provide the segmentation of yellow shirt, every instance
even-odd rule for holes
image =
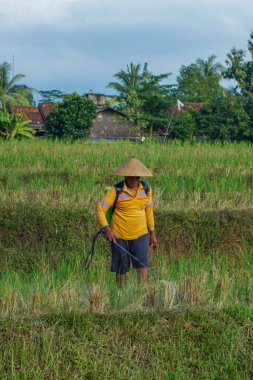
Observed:
[[[118,238],[126,240],[133,240],[147,233],[154,230],[154,222],[153,209],[152,194],[151,187],[147,194],[146,194],[141,183],[135,196],[133,195],[124,182],[124,185],[122,190],[118,197],[112,219],[112,224],[111,228]],[[111,186],[106,195],[99,204],[97,208],[97,215],[101,228],[107,226],[108,222],[106,217],[106,213],[110,207],[112,207],[116,198],[116,190],[114,186]]]

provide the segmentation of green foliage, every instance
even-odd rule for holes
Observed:
[[[185,112],[177,113],[172,116],[172,120],[171,125],[168,129],[168,135],[169,139],[175,139],[183,141],[190,140],[190,141],[194,139],[195,135],[196,123],[196,112],[193,108],[189,107]]]
[[[63,139],[71,139],[73,140],[83,138],[88,138],[90,131],[91,126],[92,128],[93,121],[96,117],[96,107],[94,102],[90,99],[86,97],[78,95],[76,92],[70,95],[66,95],[61,103],[55,105],[54,109],[50,113],[46,120],[45,127],[45,134],[47,137]]]
[[[236,84],[234,90],[239,96],[241,96],[244,102],[244,107],[249,117],[249,127],[246,133],[246,137],[249,141],[253,142],[253,32],[252,32],[248,41],[248,53],[241,49],[232,48],[226,59],[227,68],[224,72],[224,77],[226,78],[235,80]]]
[[[127,115],[130,120],[151,133],[155,131],[165,133],[165,138],[178,139],[182,141],[198,139],[213,141],[218,140],[223,141],[240,141],[244,140],[253,141],[253,65],[252,61],[245,61],[246,53],[241,50],[232,49],[231,54],[228,54],[226,62],[228,66],[226,70],[220,63],[216,62],[216,55],[209,56],[207,60],[197,59],[195,63],[188,66],[182,66],[177,81],[177,89],[170,85],[162,84],[170,74],[155,75],[149,71],[147,63],[142,67],[132,63],[128,66],[126,71],[122,70],[115,75],[119,82],[111,82],[108,87],[115,89],[117,93],[118,108]],[[202,103],[202,108],[199,113],[190,108],[179,113],[171,110],[171,106],[176,104],[176,98],[180,98],[184,102],[195,102]],[[236,90],[230,92],[221,85],[222,76],[237,80],[240,93]],[[253,32],[248,43],[248,48],[252,58],[253,55]]]
[[[7,140],[25,138],[33,139],[34,137],[35,131],[27,125],[32,121],[24,119],[23,115],[14,113],[15,114],[10,114],[6,112],[0,112],[0,136],[5,139]]]
[[[208,57],[207,62],[201,59],[197,59],[195,63],[188,66],[183,66],[181,67],[179,76],[177,77],[178,89],[178,97],[184,101],[195,102],[206,102],[223,91],[220,81],[222,77],[222,73],[223,67],[220,63],[215,63],[216,55],[212,55]]]
[[[40,99],[39,103],[52,103],[57,102],[63,99],[65,95],[62,91],[54,89],[55,90],[42,91],[44,90],[39,91],[39,93],[42,97],[42,99]]]
[[[212,141],[216,140],[227,141],[240,141],[249,139],[249,117],[244,108],[243,100],[240,96],[231,94],[225,95],[221,94],[203,106],[199,113],[195,113],[197,127],[196,134],[196,138],[207,139]]]
[[[16,84],[26,76],[22,74],[16,74],[11,80],[11,65],[5,61],[3,64],[0,64],[0,105],[4,111],[8,110],[10,111],[12,106],[16,105],[23,106],[29,106],[34,104],[33,95],[33,89],[25,85]]]
[[[234,79],[237,83],[235,87],[236,91],[240,91],[242,95],[246,97],[253,93],[253,31],[248,42],[249,59],[247,61],[247,52],[241,49],[236,49],[235,47],[231,49],[230,53],[227,54],[226,65],[227,63],[227,68],[224,72],[224,78]]]
[[[114,75],[119,81],[109,83],[108,87],[117,91],[118,108],[128,116],[129,120],[137,124],[138,126],[151,131],[159,128],[162,126],[167,125],[169,119],[168,108],[172,103],[172,95],[173,85],[163,84],[163,81],[167,79],[170,74],[164,74],[156,75],[149,71],[147,62],[142,68],[140,64],[135,65],[131,62],[126,71],[122,70]]]

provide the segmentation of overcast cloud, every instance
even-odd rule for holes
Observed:
[[[11,63],[13,54],[15,58],[15,73],[22,73],[26,75],[24,83],[40,90],[57,89],[68,92],[76,91],[82,93],[92,90],[96,92],[107,92],[106,85],[113,80],[113,75],[129,63],[149,63],[149,69],[155,73],[172,72],[171,83],[175,80],[181,65],[187,65],[194,62],[197,58],[207,59],[208,55],[215,54],[219,62],[224,63],[225,57],[233,46],[246,49],[249,35],[253,28],[253,0],[200,0],[196,1],[184,0],[42,0],[0,0],[0,33],[1,37],[0,62],[7,61]]]

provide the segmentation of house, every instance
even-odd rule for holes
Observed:
[[[143,136],[143,131],[133,123],[127,120],[126,115],[108,106],[107,108],[104,95],[100,94],[89,93],[85,95],[94,101],[97,107],[97,116],[93,123],[93,127],[91,128],[90,137],[93,139],[131,139],[133,140],[138,139]],[[40,138],[44,137],[44,123],[48,115],[55,105],[51,103],[42,103],[37,107],[13,107],[11,112],[23,114],[27,120],[31,120],[30,127],[36,131],[36,137]]]
[[[44,137],[44,123],[50,111],[53,109],[54,105],[51,103],[43,103],[36,107],[22,107],[18,106],[12,107],[12,112],[15,113],[22,113],[26,120],[31,120],[31,122],[29,125],[32,129],[36,131],[35,137],[41,138]]]
[[[143,130],[128,120],[125,114],[110,107],[106,106],[105,96],[101,94],[90,93],[85,95],[86,96],[94,101],[97,107],[97,116],[93,123],[93,127],[91,129],[91,139],[128,139],[133,140],[141,138],[143,135]]]
[[[106,108],[97,109],[97,116],[93,123],[93,127],[91,129],[91,139],[99,139],[101,138],[106,139],[128,139],[133,140],[141,138],[143,135],[143,131],[133,123],[127,120],[126,115],[109,107],[104,107]]]

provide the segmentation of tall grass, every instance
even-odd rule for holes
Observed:
[[[112,175],[114,169],[133,154],[154,171],[155,176],[150,181],[155,193],[156,207],[161,210],[175,208],[201,208],[252,207],[253,203],[252,187],[253,183],[253,149],[250,145],[242,144],[206,144],[170,143],[165,145],[154,143],[148,141],[144,144],[127,142],[118,142],[114,143],[102,142],[97,143],[85,142],[68,143],[47,141],[36,141],[32,142],[18,142],[8,143],[0,142],[0,194],[2,199],[11,201],[48,202],[88,206],[92,203],[97,202],[107,187],[117,180]]]
[[[98,142],[55,142],[45,141],[0,143],[0,379],[9,379],[79,379],[173,379],[180,380],[253,379],[253,291],[252,262],[253,150],[249,144],[181,144],[176,142],[163,145],[147,141],[143,144],[126,142]],[[89,240],[97,228],[94,212],[97,203],[107,187],[119,179],[112,176],[113,170],[133,154],[154,171],[155,176],[149,180],[154,191],[155,213],[159,245],[158,252],[150,252],[151,266],[149,282],[145,285],[138,283],[136,273],[132,270],[128,275],[125,289],[116,287],[115,276],[109,272],[109,246],[103,239],[99,240],[95,257],[88,272],[84,271],[84,256],[89,248]]]
[[[79,256],[71,262],[63,260],[59,262],[56,268],[52,268],[46,261],[29,274],[9,268],[3,273],[0,279],[0,317],[20,315],[33,315],[66,312],[85,313],[90,311],[99,313],[121,311],[138,311],[150,309],[160,310],[180,307],[215,308],[226,307],[237,304],[253,307],[253,295],[252,256],[247,252],[241,251],[232,257],[215,254],[211,254],[206,257],[197,252],[190,257],[178,259],[176,255],[171,252],[169,256],[160,252],[151,255],[150,281],[147,285],[139,284],[134,270],[128,274],[128,280],[125,288],[119,289],[116,285],[115,276],[109,272],[109,256],[102,250],[96,257],[87,273],[83,267],[84,262]]]
[[[252,208],[253,160],[253,147],[246,144],[194,144],[174,142],[164,145],[148,141],[144,144],[127,142],[77,142],[41,141],[0,143],[0,158],[1,254],[2,271],[0,280],[1,308],[3,314],[9,313],[9,309],[22,314],[34,309],[38,313],[69,306],[77,310],[120,310],[145,307],[152,304],[160,307],[190,304],[202,306],[222,306],[237,302],[251,305],[252,282],[250,278],[252,234],[249,224],[252,219],[246,209]],[[108,186],[117,180],[111,175],[117,166],[133,154],[153,170],[155,175],[150,180],[154,193],[156,220],[160,242],[160,253],[153,264],[160,273],[159,279],[153,280],[148,289],[141,289],[132,273],[124,293],[119,295],[114,280],[108,272],[108,261],[103,258],[96,262],[88,278],[82,267],[82,254],[94,229],[94,211],[96,204]],[[216,214],[217,209],[231,207],[242,209],[242,214]],[[233,251],[234,262],[220,253]],[[178,213],[165,217],[173,208]],[[214,214],[206,214],[206,209],[211,209]],[[187,252],[192,252],[187,260]],[[177,254],[181,260],[175,261]],[[219,251],[221,256],[213,253]]]

